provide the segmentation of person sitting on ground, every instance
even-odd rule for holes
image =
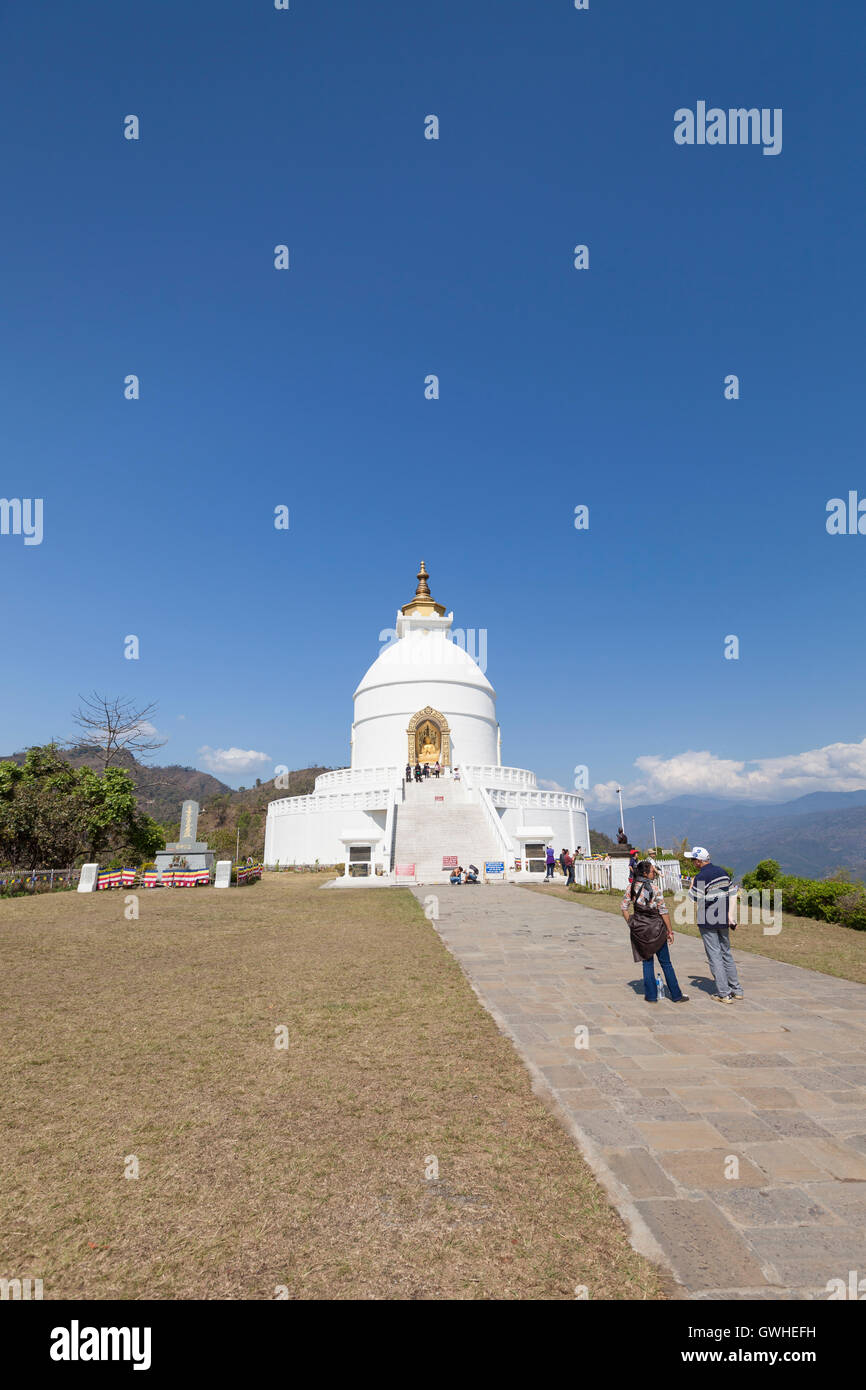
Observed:
[[[629,926],[634,961],[642,961],[645,992],[645,1002],[658,1003],[658,994],[654,964],[655,957],[661,966],[673,1003],[688,1002],[688,996],[682,993],[670,957],[669,946],[674,940],[666,904],[656,881],[657,870],[651,860],[641,860],[637,865],[635,876],[621,903],[622,914]]]
[[[478,874],[478,868],[470,863],[464,879],[465,883],[478,883],[479,879]]]
[[[462,866],[458,866],[457,868],[452,868],[449,881],[453,885],[462,884],[464,880]]]

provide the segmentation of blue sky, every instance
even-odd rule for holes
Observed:
[[[828,536],[827,500],[866,488],[862,441],[863,346],[862,14],[798,2],[639,4],[440,0],[439,4],[241,3],[152,3],[1,7],[0,105],[5,139],[0,268],[5,325],[2,495],[45,499],[42,545],[0,535],[6,670],[0,693],[0,753],[69,733],[79,693],[94,689],[157,703],[163,760],[213,768],[235,786],[287,766],[346,763],[353,691],[426,559],[433,591],[463,627],[485,628],[507,760],[567,788],[581,763],[603,801],[619,778],[637,800],[691,789],[768,796],[866,784],[862,602],[866,536]],[[674,144],[674,111],[697,104],[783,109],[783,151]],[[246,749],[266,756],[230,773],[205,750]],[[590,246],[590,270],[572,268],[575,244]],[[124,400],[126,374],[140,376],[141,400]],[[292,268],[276,272],[273,248],[288,244]],[[726,374],[740,376],[740,400],[723,399]],[[140,140],[123,139],[123,118],[139,115]],[[140,660],[123,659],[125,635],[140,637]],[[440,400],[424,400],[426,374],[440,376]],[[574,530],[575,505],[590,506],[589,530]],[[424,139],[424,116],[439,116],[440,140]],[[274,530],[276,505],[290,507],[290,530]],[[739,636],[740,660],[723,659],[726,635]]]

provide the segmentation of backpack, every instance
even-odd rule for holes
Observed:
[[[632,899],[636,909],[649,909],[653,907],[655,897],[652,883],[646,878],[635,878],[632,889]]]

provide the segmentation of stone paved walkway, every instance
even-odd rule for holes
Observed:
[[[728,1007],[711,1002],[711,980],[700,940],[677,934],[672,952],[679,980],[691,1003],[647,1005],[622,918],[514,886],[439,889],[439,932],[502,1030],[511,1037],[542,1092],[556,1103],[585,1156],[628,1224],[635,1248],[669,1266],[689,1298],[828,1298],[828,1280],[866,1279],[866,987],[743,952],[736,956],[746,998]],[[575,1049],[575,1027],[588,1028],[587,1049]],[[431,890],[419,886],[415,895],[423,902]]]

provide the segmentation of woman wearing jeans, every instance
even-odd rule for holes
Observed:
[[[629,926],[634,961],[642,961],[646,1002],[658,1002],[654,963],[657,958],[665,977],[672,1002],[688,1002],[688,996],[682,993],[670,958],[669,945],[673,940],[669,915],[662,895],[655,881],[657,870],[650,860],[641,860],[636,866],[633,879],[622,901],[621,908],[623,916]]]

